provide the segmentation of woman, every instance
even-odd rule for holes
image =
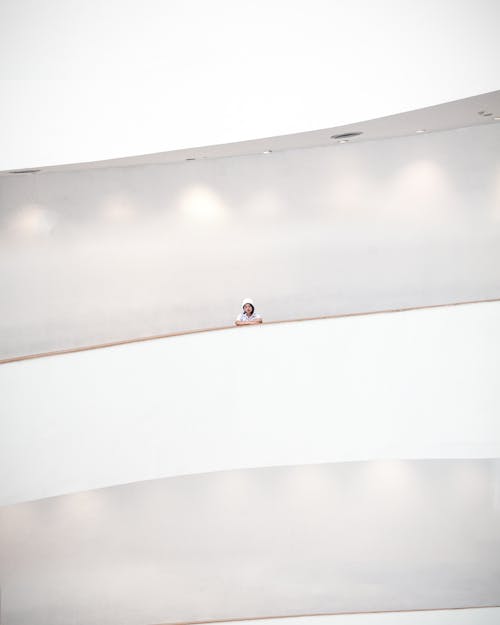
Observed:
[[[244,325],[254,325],[262,323],[262,318],[259,314],[255,313],[255,309],[254,304],[252,299],[246,298],[248,299],[243,300],[242,305],[243,312],[239,314],[235,321],[235,325],[239,326]]]

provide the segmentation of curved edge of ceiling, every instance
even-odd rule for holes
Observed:
[[[182,4],[152,1],[147,10],[139,3],[99,2],[56,4],[41,8],[31,3],[5,0],[0,8],[0,96],[0,171],[82,163],[251,141],[344,126],[470,98],[498,89],[498,63],[500,43],[495,26],[500,20],[500,3],[493,8],[490,0],[456,3],[446,0],[431,8],[408,0],[388,0],[359,3],[333,3],[323,0],[282,2],[274,0],[257,0],[252,4],[218,0],[215,5],[193,0],[187,11]]]
[[[266,119],[252,119],[240,128],[206,123],[205,127],[189,126],[186,118],[166,139],[152,128],[156,123],[153,115],[148,122],[150,126],[141,136],[128,133],[125,143],[107,139],[107,132],[103,131],[101,144],[96,143],[84,125],[78,131],[86,134],[86,139],[76,137],[71,146],[61,145],[61,153],[45,153],[45,146],[55,144],[43,135],[44,129],[34,129],[30,137],[31,143],[23,156],[19,154],[9,161],[9,150],[4,150],[0,158],[0,175],[95,168],[155,164],[251,155],[297,149],[332,146],[339,142],[336,137],[345,133],[357,133],[356,137],[348,138],[350,142],[385,139],[411,135],[420,132],[433,132],[496,123],[500,120],[500,90],[409,110],[400,102],[404,112],[394,113],[394,105],[390,114],[385,102],[377,102],[370,106],[363,102],[353,115],[352,105],[344,102],[337,105],[328,116],[324,115],[321,129],[298,132],[298,128],[311,124],[308,120],[279,120],[279,125],[273,124],[273,115]],[[125,121],[115,117],[114,123],[125,125]],[[426,98],[419,93],[419,105]],[[44,154],[35,154],[39,148]],[[334,117],[337,124],[330,125]],[[31,147],[35,151],[28,157]],[[60,131],[59,140],[65,135]],[[254,135],[262,138],[249,139]],[[356,122],[352,119],[365,120]]]

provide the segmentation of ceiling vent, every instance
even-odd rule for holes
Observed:
[[[348,133],[344,133],[331,136],[331,139],[340,140],[344,139],[345,140],[353,138],[363,134],[362,132],[346,132]]]

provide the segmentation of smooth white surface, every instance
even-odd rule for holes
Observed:
[[[409,137],[201,162],[116,168],[0,178],[0,287],[3,303],[0,313],[0,358],[195,329],[226,326],[234,321],[243,297],[252,296],[266,321],[500,298],[500,124]]]
[[[434,610],[422,612],[347,615],[325,616],[278,619],[265,619],[258,622],[264,625],[497,625],[500,620],[500,608],[482,608],[480,609],[443,610]],[[252,625],[253,621],[237,621],[243,625]]]
[[[0,582],[3,592],[3,625],[136,625],[229,619],[276,615],[318,614],[500,605],[500,459],[492,460],[433,460],[357,462],[230,471],[141,482],[0,508]]]
[[[238,468],[374,459],[423,458],[500,458],[500,394],[497,375],[500,368],[500,302],[416,311],[284,324],[244,327],[0,365],[0,503],[5,504],[109,485],[166,476]]]
[[[422,0],[354,0],[258,0],[253,2],[157,0],[57,1],[3,0],[0,9],[0,170],[103,159],[243,140],[337,126],[445,102],[499,89],[498,73],[500,5],[494,0]]]

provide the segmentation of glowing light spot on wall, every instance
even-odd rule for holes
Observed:
[[[367,483],[375,485],[381,490],[398,491],[403,491],[412,485],[414,478],[413,472],[410,466],[403,461],[395,460],[382,460],[369,463],[364,467],[365,471],[365,476]]]
[[[330,197],[333,208],[334,214],[341,214],[345,217],[345,212],[355,212],[365,207],[367,200],[370,196],[366,178],[355,172],[344,172],[337,175],[333,181],[331,189]]]
[[[454,204],[453,199],[454,193],[453,186],[445,171],[437,162],[421,159],[408,164],[396,172],[390,183],[385,195],[386,200],[385,207],[395,214],[418,219],[423,217],[435,221],[445,217],[445,211]]]
[[[179,204],[182,214],[190,220],[194,222],[202,222],[204,223],[217,222],[224,218],[226,211],[223,203],[220,197],[209,187],[202,185],[196,185],[188,189],[181,195]]]
[[[332,474],[327,471],[323,465],[300,465],[289,467],[285,475],[286,475],[288,482],[287,486],[295,495],[302,502],[310,500],[320,500],[328,497],[332,497],[334,491],[338,485],[332,480]]]
[[[124,196],[116,195],[115,196],[111,196],[106,199],[103,204],[103,215],[108,221],[120,223],[129,221],[135,216],[136,212],[129,198]]]
[[[73,519],[79,523],[81,523],[89,529],[93,526],[99,526],[102,521],[102,516],[105,515],[108,503],[106,499],[106,491],[101,489],[96,489],[54,498],[53,503],[54,507],[54,511],[57,515],[62,516],[69,521]]]
[[[206,500],[210,502],[218,508],[227,506],[234,507],[246,506],[257,494],[257,484],[251,472],[245,471],[235,470],[233,471],[223,471],[212,474],[211,479],[206,482]]]
[[[15,215],[11,223],[11,229],[21,235],[43,235],[50,234],[55,227],[56,219],[53,213],[40,204],[33,203],[24,206]]]

